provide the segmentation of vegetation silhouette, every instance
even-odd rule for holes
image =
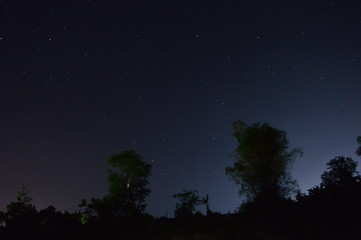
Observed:
[[[3,215],[3,219],[2,220],[8,228],[22,228],[20,229],[28,228],[30,223],[31,224],[35,222],[29,221],[34,218],[35,218],[36,210],[35,206],[31,204],[32,200],[32,199],[29,195],[30,192],[28,188],[27,188],[23,185],[21,190],[19,191],[15,202],[11,202],[6,206],[7,210],[6,213],[2,214]]]
[[[233,127],[238,144],[235,155],[236,161],[233,166],[226,169],[226,173],[240,186],[240,194],[248,200],[241,205],[238,212],[225,214],[213,213],[209,208],[209,196],[201,197],[198,190],[185,190],[172,196],[177,200],[174,213],[175,218],[162,217],[155,218],[145,213],[145,199],[150,193],[148,186],[148,179],[151,174],[151,166],[143,161],[141,156],[133,151],[125,151],[111,157],[107,162],[112,168],[108,174],[109,193],[102,198],[92,198],[88,201],[82,200],[79,206],[79,211],[72,213],[57,211],[53,205],[38,211],[32,203],[29,190],[24,186],[18,193],[16,200],[7,204],[5,212],[0,212],[0,238],[5,239],[119,239],[135,240],[139,239],[162,240],[213,240],[268,239],[272,240],[295,239],[332,239],[361,239],[361,177],[357,169],[358,163],[349,157],[338,156],[330,160],[321,176],[321,183],[304,193],[298,192],[295,199],[290,197],[297,189],[295,180],[290,178],[290,168],[296,156],[302,152],[299,148],[288,150],[288,142],[285,132],[271,127],[267,123],[247,125],[241,122],[234,122]],[[195,211],[196,205],[206,205],[206,216]],[[361,155],[359,146],[356,153]],[[356,140],[361,143],[360,137]]]
[[[343,188],[352,187],[359,184],[361,180],[361,176],[357,170],[358,163],[349,157],[339,156],[330,160],[327,164],[327,170],[321,176],[322,181],[321,186],[325,188],[328,187],[339,187]]]
[[[248,125],[240,121],[235,121],[232,126],[234,131],[233,135],[237,141],[237,147],[233,156],[235,159],[233,166],[226,168],[226,173],[239,187],[239,195],[245,199],[239,210],[247,221],[268,231],[274,233],[280,230],[284,233],[284,229],[279,229],[278,226],[287,226],[289,223],[289,216],[292,211],[293,201],[289,198],[296,194],[298,187],[296,180],[292,179],[290,171],[295,158],[302,155],[302,150],[299,148],[289,150],[289,142],[284,131],[272,127],[267,123],[256,123]]]
[[[209,203],[209,196],[207,193],[206,196],[199,199],[197,205],[205,205],[206,207],[206,214],[207,216],[211,214],[212,214],[214,213],[210,210]]]
[[[271,127],[266,123],[261,124],[257,123],[251,125],[247,125],[240,121],[233,122],[233,135],[236,139],[238,144],[234,156],[236,160],[232,167],[226,167],[226,174],[240,187],[239,192],[240,196],[245,196],[249,200],[266,200],[284,198],[289,196],[297,190],[297,182],[291,178],[290,169],[294,160],[297,155],[302,153],[301,149],[297,148],[289,151],[288,141],[286,137],[286,133],[280,130]]]
[[[359,145],[358,149],[357,147],[356,154],[359,156],[361,156],[361,136],[358,136],[357,139],[356,139]]]
[[[174,193],[173,198],[177,199],[177,203],[176,204],[174,213],[175,217],[190,217],[194,215],[196,206],[199,202],[199,199],[198,190],[184,190],[180,193],[175,194]]]
[[[26,239],[35,236],[38,238],[51,239],[62,239],[67,236],[79,237],[82,229],[78,219],[79,215],[76,213],[70,213],[66,212],[62,213],[56,210],[55,206],[50,206],[38,212],[34,205],[32,205],[32,199],[30,196],[30,190],[24,186],[19,191],[15,202],[10,202],[7,206],[7,212],[0,212],[0,221],[3,226],[0,230],[0,237],[3,237],[7,239]]]
[[[143,213],[146,206],[145,199],[151,192],[146,186],[149,184],[148,179],[151,174],[152,166],[142,161],[142,157],[133,151],[124,151],[119,154],[111,156],[107,163],[115,170],[109,170],[108,180],[109,186],[109,192],[108,196],[109,200],[114,202],[115,211],[117,216],[129,216]]]
[[[357,169],[357,162],[348,157],[339,156],[330,160],[327,164],[327,170],[321,176],[321,182],[319,186],[316,186],[308,190],[308,194],[300,194],[297,196],[300,219],[304,219],[302,224],[313,230],[315,234],[321,234],[325,235],[331,233],[334,235],[343,236],[345,240],[349,237],[360,236],[360,221],[359,217],[361,213],[361,179]]]
[[[152,165],[145,163],[142,159],[142,157],[133,151],[124,151],[109,158],[108,163],[114,170],[109,170],[108,177],[108,194],[101,199],[92,198],[89,204],[84,198],[79,205],[79,206],[84,217],[82,222],[92,221],[103,222],[107,222],[111,223],[116,217],[127,217],[139,215],[143,213],[146,205],[145,203],[145,199],[149,194],[151,190],[146,187],[149,183],[148,178],[151,174]]]

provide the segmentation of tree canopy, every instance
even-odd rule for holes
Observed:
[[[246,197],[251,200],[262,198],[281,198],[286,197],[295,192],[297,185],[296,181],[291,178],[290,169],[295,158],[298,154],[302,154],[301,149],[297,148],[288,151],[289,143],[285,132],[272,127],[266,123],[261,124],[257,123],[251,125],[247,125],[240,121],[233,122],[233,135],[236,139],[238,144],[234,156],[236,160],[232,166],[226,168],[226,172],[236,184],[240,186],[239,194]]]
[[[111,156],[107,163],[115,170],[110,170],[108,175],[109,191],[109,197],[113,202],[117,215],[124,216],[132,215],[144,212],[145,206],[145,198],[149,195],[150,191],[147,186],[149,183],[148,178],[151,174],[151,165],[144,162],[141,156],[132,151],[125,151],[115,155]]]
[[[34,214],[35,212],[36,214],[36,209],[34,205],[32,205],[32,199],[29,194],[31,192],[24,186],[22,186],[22,190],[17,193],[16,201],[15,202],[11,202],[6,206],[7,210],[6,214],[3,214],[3,220],[8,226],[15,225],[19,226],[22,225],[26,224],[28,218]]]
[[[349,157],[339,156],[331,160],[327,164],[327,170],[321,176],[322,181],[321,186],[325,187],[330,186],[336,186],[343,187],[350,186],[356,183],[360,182],[360,176],[357,170],[356,170],[358,163]]]
[[[357,137],[357,141],[359,145],[359,146],[356,151],[356,154],[359,156],[361,156],[361,136],[359,136]]]
[[[198,190],[184,190],[180,193],[174,194],[173,197],[174,198],[178,200],[176,204],[175,211],[174,210],[175,217],[185,217],[194,215],[195,207],[199,202]]]

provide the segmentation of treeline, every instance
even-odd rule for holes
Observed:
[[[321,183],[304,193],[300,192],[296,181],[291,176],[292,163],[303,154],[301,148],[290,149],[285,132],[272,127],[266,123],[249,125],[238,121],[233,123],[234,136],[237,141],[237,147],[234,153],[234,164],[225,169],[226,174],[239,186],[239,195],[246,199],[235,214],[222,214],[213,212],[209,205],[209,195],[200,196],[198,190],[185,190],[172,196],[177,200],[174,212],[175,219],[161,218],[156,219],[145,212],[145,199],[151,192],[148,186],[148,179],[151,175],[151,165],[143,161],[142,157],[134,151],[126,151],[110,157],[108,164],[112,169],[108,175],[108,194],[102,198],[94,198],[80,201],[78,212],[70,213],[57,211],[52,205],[38,212],[32,202],[29,192],[25,187],[19,192],[15,201],[8,204],[5,212],[0,213],[1,230],[0,235],[8,238],[23,239],[30,236],[47,239],[155,239],[361,239],[361,177],[357,169],[357,162],[349,157],[337,156],[328,162],[325,170],[321,175]],[[196,211],[196,205],[203,205],[206,211],[206,216]],[[361,156],[361,136],[356,139],[360,146],[356,151],[357,155]]]

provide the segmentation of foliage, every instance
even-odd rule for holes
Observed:
[[[327,202],[333,202],[339,204],[346,201],[351,202],[351,199],[347,199],[353,195],[355,197],[361,194],[361,177],[357,170],[357,162],[348,157],[339,156],[330,160],[327,164],[327,170],[321,174],[321,184],[312,188],[308,190],[308,194],[299,195],[298,197],[300,201],[306,201],[318,202],[323,205]]]
[[[296,156],[303,153],[299,148],[288,151],[289,144],[285,132],[271,127],[267,123],[261,124],[257,123],[249,126],[239,120],[232,124],[234,131],[233,135],[236,139],[238,143],[234,156],[236,161],[232,167],[226,167],[226,174],[230,176],[240,188],[239,194],[245,196],[249,199],[262,199],[285,197],[289,196],[295,192],[297,185],[296,181],[291,178],[290,171],[291,166]]]
[[[333,229],[333,233],[344,235],[350,232],[357,232],[359,228],[359,215],[361,212],[360,200],[361,202],[361,185],[360,176],[356,169],[357,167],[357,162],[348,157],[339,156],[330,160],[327,164],[327,169],[321,176],[321,184],[310,189],[309,189],[307,194],[299,194],[297,199],[298,201],[299,215],[306,227],[317,226],[318,231],[329,232],[329,229]]]
[[[359,156],[361,156],[361,136],[359,136],[357,137],[357,141],[359,145],[359,146],[356,151],[356,154]]]
[[[344,187],[353,185],[360,182],[361,178],[357,170],[356,170],[358,163],[351,158],[342,156],[338,156],[331,160],[327,164],[327,168],[328,170],[324,172],[321,176],[322,181],[321,185],[324,187],[331,186],[337,186]]]
[[[114,216],[114,203],[110,197],[109,196],[105,196],[105,197],[101,199],[91,198],[90,202],[88,203],[84,198],[79,206],[81,208],[82,218],[81,216],[81,221],[83,224],[88,222],[89,220],[91,221],[104,222],[112,220]]]
[[[144,162],[141,156],[132,151],[124,151],[119,154],[111,156],[107,163],[117,171],[110,170],[108,176],[109,190],[108,199],[118,216],[128,216],[143,213],[146,205],[145,202],[145,198],[149,195],[150,191],[147,187],[148,183],[148,178],[151,174],[151,165]]]
[[[43,229],[49,231],[64,231],[63,227],[68,226],[75,225],[79,225],[79,215],[76,213],[70,213],[66,212],[62,213],[59,211],[57,211],[55,207],[51,205],[50,204],[47,208],[43,209],[38,212],[37,217],[39,222],[39,226]]]
[[[348,192],[354,195],[361,191],[361,177],[357,170],[357,162],[348,157],[341,156],[337,156],[329,161],[326,165],[327,165],[327,170],[322,173],[321,178],[321,184],[312,188],[308,190],[308,194],[304,194],[298,193],[297,199],[299,202],[306,201],[320,202],[320,204],[325,204],[325,201],[333,201],[336,199],[340,199],[347,200],[345,193]]]
[[[194,215],[195,207],[199,202],[198,190],[184,190],[180,193],[174,194],[173,197],[174,198],[178,200],[176,204],[175,211],[174,210],[175,217],[186,217]]]
[[[35,206],[31,204],[32,199],[29,195],[29,190],[24,186],[22,186],[22,190],[18,192],[18,194],[15,202],[10,202],[7,206],[7,211],[4,215],[4,220],[7,226],[17,225],[18,226],[26,224],[27,219],[35,214],[36,214],[36,210]]]

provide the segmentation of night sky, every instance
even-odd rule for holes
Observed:
[[[23,183],[30,189],[34,204],[40,209],[53,205],[60,210],[76,211],[82,198],[102,198],[107,192],[107,161],[109,156],[127,150],[134,150],[153,166],[150,182],[151,195],[147,199],[147,212],[155,216],[172,216],[175,204],[172,195],[184,189],[198,189],[201,195],[209,194],[211,211],[234,212],[241,202],[234,184],[225,174],[224,168],[233,164],[231,155],[236,146],[231,127],[232,121],[241,120],[246,123],[267,122],[273,127],[286,131],[291,147],[302,147],[305,155],[294,163],[293,175],[303,192],[320,183],[320,175],[326,168],[326,162],[338,155],[349,156],[358,161],[354,153],[357,147],[356,137],[361,134],[361,1],[275,1],[233,0],[227,1],[165,0],[161,1],[117,0],[111,1],[59,0],[0,1],[0,210],[4,210],[7,203],[14,200]]]

